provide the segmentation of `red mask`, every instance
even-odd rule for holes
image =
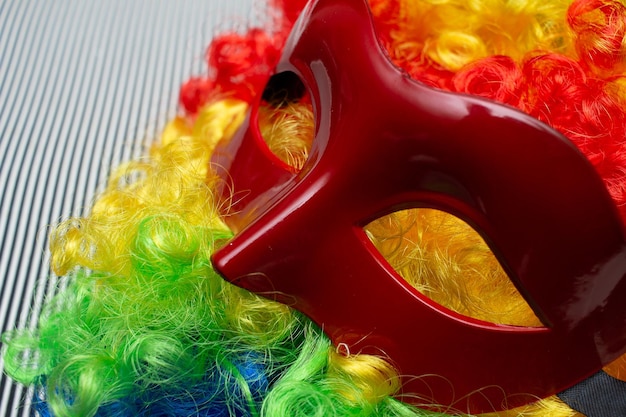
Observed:
[[[297,75],[309,91],[315,112],[316,132],[310,156],[303,169],[296,172],[271,154],[257,129],[257,102],[237,135],[217,148],[212,163],[225,181],[224,198],[234,201],[224,219],[239,234],[213,257],[215,268],[230,282],[301,310],[323,328],[335,345],[346,344],[352,353],[385,354],[404,376],[403,400],[420,404],[440,404],[473,414],[514,407],[561,391],[588,376],[626,351],[626,255],[623,225],[603,183],[589,162],[566,138],[536,120],[509,107],[476,98],[434,90],[411,79],[390,63],[378,42],[365,0],[320,0],[309,5],[294,28],[276,73]],[[430,300],[408,284],[384,260],[366,236],[362,227],[377,218],[400,209],[427,207],[447,211],[470,223],[481,233],[524,298],[545,326],[532,328],[498,325],[464,317]]]

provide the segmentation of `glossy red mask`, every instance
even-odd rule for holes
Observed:
[[[351,351],[387,355],[405,377],[403,391],[406,402],[439,404],[474,413],[512,407],[558,392],[581,380],[626,351],[626,256],[622,224],[604,185],[585,157],[564,137],[534,119],[511,108],[480,99],[434,90],[414,81],[393,66],[379,46],[365,0],[321,0],[309,5],[294,28],[276,72],[296,74],[308,89],[315,111],[316,133],[309,159],[302,170],[296,173],[271,154],[257,129],[257,103],[235,138],[217,148],[212,163],[224,180],[224,199],[234,201],[224,219],[239,234],[213,257],[215,268],[230,282],[300,310],[320,325],[336,345],[344,342]],[[396,210],[426,206],[446,211],[472,224],[484,237],[518,289],[546,327],[531,328],[497,325],[461,316],[425,297],[403,280],[378,253],[361,228],[372,220]]]

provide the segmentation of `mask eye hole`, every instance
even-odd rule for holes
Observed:
[[[290,71],[286,71],[274,75],[271,77],[266,85],[262,95],[262,100],[265,102],[275,106],[279,106],[300,101],[302,100],[306,93],[306,87],[299,77],[294,73]]]
[[[510,280],[498,261],[483,239],[471,226],[454,216],[434,209],[410,209],[396,212],[375,220],[365,227],[365,232],[378,251],[404,280],[427,297],[445,307],[465,316],[497,324],[532,327],[543,327],[541,322]]]
[[[307,160],[313,141],[315,130],[314,116],[310,99],[308,92],[300,78],[294,72],[284,72],[272,76],[267,84],[262,96],[262,101],[258,111],[258,125],[260,133],[271,152],[282,161],[294,169],[299,171]]]

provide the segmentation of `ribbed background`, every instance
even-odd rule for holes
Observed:
[[[47,234],[49,225],[69,216],[82,214],[90,205],[96,192],[102,187],[112,166],[143,154],[146,144],[155,138],[165,122],[176,113],[178,87],[187,77],[204,73],[203,52],[213,33],[226,28],[244,28],[259,19],[258,9],[251,6],[254,0],[13,0],[0,0],[0,324],[2,330],[34,326],[44,298],[55,292],[57,283],[50,273]],[[30,393],[2,375],[0,382],[0,417],[31,415],[28,405]]]

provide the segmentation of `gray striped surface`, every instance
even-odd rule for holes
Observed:
[[[57,280],[50,274],[47,236],[48,226],[72,215],[80,215],[88,209],[95,194],[103,185],[112,166],[145,153],[145,145],[155,138],[167,120],[176,113],[178,88],[185,79],[204,72],[204,49],[213,34],[226,28],[242,29],[253,22],[258,22],[261,14],[251,0],[107,0],[0,0],[0,323],[2,331],[18,327],[34,327],[44,299],[57,291]],[[0,381],[0,417],[30,416],[28,390],[12,382],[3,374]]]

